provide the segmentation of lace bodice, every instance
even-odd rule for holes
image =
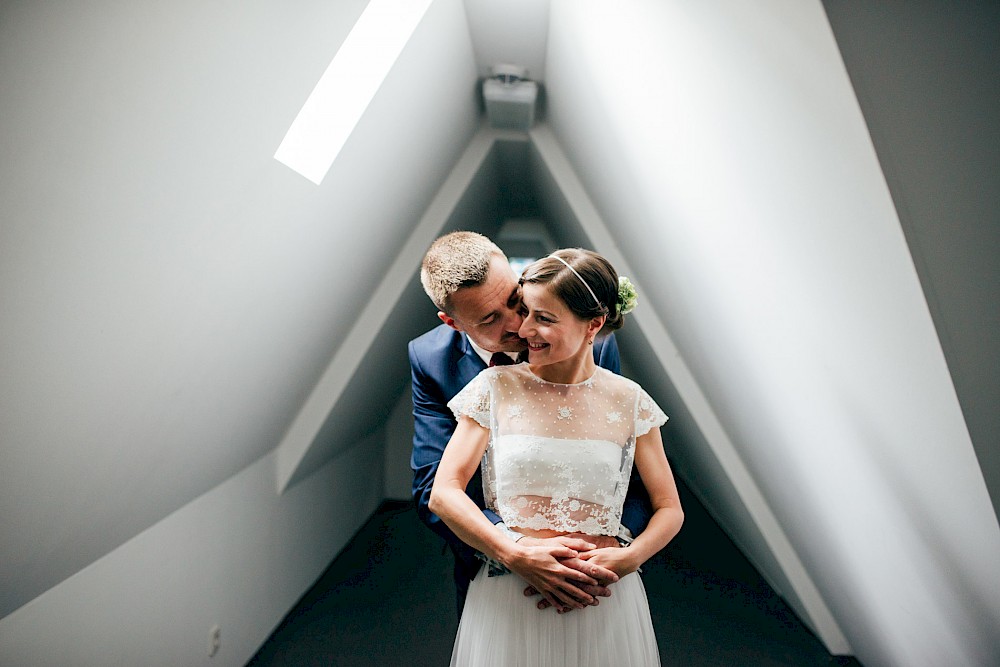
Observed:
[[[623,504],[631,472],[636,438],[668,421],[666,415],[638,384],[599,367],[589,380],[571,385],[549,383],[534,375],[526,363],[485,369],[447,404],[457,418],[466,415],[490,430],[489,444],[481,465],[486,504],[510,527],[608,535],[618,535]]]

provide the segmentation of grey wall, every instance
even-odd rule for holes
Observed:
[[[220,666],[237,667],[246,663],[291,608],[374,511],[382,498],[382,443],[378,436],[358,442],[282,495],[276,494],[274,454],[264,457],[0,620],[0,663],[14,667],[103,667],[107,665]],[[215,656],[208,655],[211,628],[220,628],[221,645]]]
[[[1000,5],[994,2],[922,3],[838,2],[823,2],[871,135],[920,279],[996,512],[1000,513],[1000,392],[996,371],[1000,366],[1000,106]]]
[[[397,400],[388,417],[386,425],[386,438],[384,468],[384,488],[386,498],[397,500],[410,500],[413,476],[410,466],[410,457],[412,449],[413,429],[412,396],[408,387]]]

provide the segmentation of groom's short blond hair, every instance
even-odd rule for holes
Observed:
[[[425,292],[439,310],[450,314],[451,306],[450,301],[452,296],[457,290],[482,284],[487,277],[493,255],[505,256],[499,248],[485,236],[477,233],[465,231],[456,231],[438,238],[427,251],[422,262],[420,278]]]

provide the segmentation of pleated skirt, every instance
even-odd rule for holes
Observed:
[[[638,572],[627,575],[611,587],[612,597],[602,598],[597,606],[558,615],[553,609],[539,610],[534,606],[539,598],[529,599],[522,594],[527,583],[515,574],[489,577],[482,570],[471,584],[454,646],[451,663],[452,667],[558,667],[659,666],[660,660],[644,587]]]

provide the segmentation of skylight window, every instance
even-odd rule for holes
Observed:
[[[431,0],[371,0],[301,109],[273,157],[316,184],[320,184],[430,5]]]

